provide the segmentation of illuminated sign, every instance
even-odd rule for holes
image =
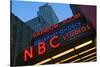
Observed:
[[[78,38],[81,38],[86,35],[88,35],[88,33],[93,31],[93,29],[92,29],[90,24],[89,23],[85,21],[84,23],[83,19],[84,20],[81,16],[80,13],[76,13],[78,14],[75,14],[75,16],[71,16],[73,17],[66,19],[68,20],[65,20],[58,24],[56,24],[48,28],[47,28],[40,32],[35,32],[33,38],[34,44],[30,44],[34,46],[32,46],[28,48],[23,51],[22,55],[20,55],[20,56],[21,59],[19,60],[23,60],[20,62],[28,63],[30,60],[33,64],[35,58],[37,57],[41,57],[43,55],[47,55],[45,54],[49,52],[49,50],[53,50],[58,48],[65,45],[62,43],[69,43],[69,41],[74,42],[72,41]],[[80,21],[81,18],[82,21]]]

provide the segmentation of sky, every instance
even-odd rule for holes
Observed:
[[[31,19],[35,18],[37,15],[37,11],[39,10],[39,6],[41,6],[45,4],[45,2],[40,2],[26,1],[22,1],[12,0],[11,5],[11,12],[20,18],[21,20],[25,22],[30,20]],[[54,10],[54,11],[56,14],[59,20],[59,22],[67,18],[72,16],[73,15],[70,7],[69,4],[53,3],[49,3],[49,4]]]

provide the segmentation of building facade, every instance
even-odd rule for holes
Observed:
[[[11,13],[11,17],[10,28],[10,40],[11,48],[10,46],[11,50],[11,66],[15,66],[16,64],[16,59],[19,54],[26,48],[31,45],[29,44],[32,38],[33,30],[20,20],[18,17]]]
[[[35,32],[40,31],[44,28],[56,23],[59,22],[58,18],[55,13],[53,9],[50,5],[46,4],[44,5],[39,7],[39,11],[37,13],[37,17],[30,20],[25,23],[32,28]]]

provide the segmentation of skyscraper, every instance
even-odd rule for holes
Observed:
[[[55,13],[53,9],[50,5],[46,4],[44,5],[39,7],[39,11],[37,13],[37,17],[30,20],[25,23],[28,24],[35,32],[40,31],[44,28],[56,23],[59,22],[58,18]]]
[[[37,14],[39,14],[37,15],[41,17],[48,23],[53,23],[51,24],[58,22],[58,19],[53,9],[49,4],[48,6],[48,3],[44,5],[39,7],[39,10]]]

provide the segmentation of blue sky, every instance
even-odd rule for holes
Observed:
[[[25,22],[31,19],[36,17],[37,16],[37,12],[39,9],[38,10],[39,6],[41,6],[45,4],[45,2],[39,2],[25,1],[19,1],[13,0],[12,3],[12,8],[11,12],[15,14],[17,16],[23,21]],[[73,15],[69,5],[67,4],[63,4],[53,3],[49,3],[49,4],[54,10],[59,19],[59,21],[61,21],[67,18],[72,16]]]

